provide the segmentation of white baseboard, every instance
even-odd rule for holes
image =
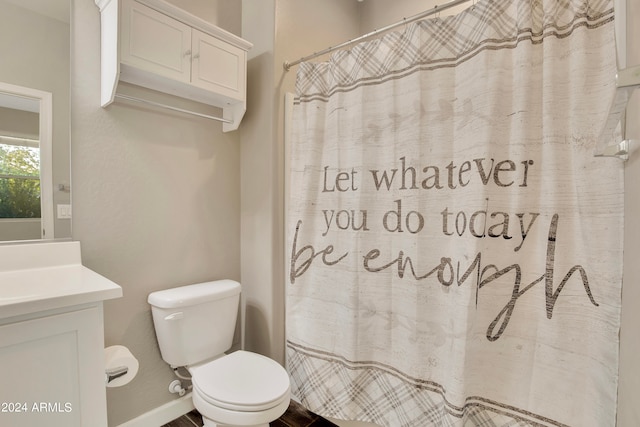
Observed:
[[[119,427],[159,427],[193,410],[194,408],[191,391],[183,396],[143,414],[118,426]]]

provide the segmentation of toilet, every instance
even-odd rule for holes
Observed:
[[[239,304],[241,287],[238,282],[230,280],[219,280],[153,292],[148,297],[148,302],[151,306],[156,335],[163,360],[173,368],[186,367],[192,378],[192,398],[195,407],[203,417],[204,427],[241,426],[266,427],[286,411],[290,401],[290,383],[288,374],[282,366],[268,357],[242,350],[225,354],[232,346]]]

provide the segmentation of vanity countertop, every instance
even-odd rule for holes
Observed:
[[[95,302],[122,297],[122,288],[110,280],[82,265],[80,254],[80,243],[71,241],[24,244],[10,244],[0,246],[0,319]]]

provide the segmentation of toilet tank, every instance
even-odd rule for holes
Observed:
[[[222,354],[232,346],[238,312],[241,284],[232,280],[219,280],[174,288],[150,293],[147,301],[152,307],[152,314],[156,335],[163,360],[174,367],[192,365]]]

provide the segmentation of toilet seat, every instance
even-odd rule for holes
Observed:
[[[269,423],[275,420],[283,414],[288,408],[290,401],[288,397],[284,398],[281,403],[274,407],[263,411],[248,412],[246,411],[234,411],[218,407],[203,400],[200,393],[196,390],[194,390],[192,397],[195,408],[199,411],[203,418],[206,427],[211,420],[215,425],[269,427]]]
[[[272,359],[255,353],[240,350],[199,366],[190,367],[195,394],[203,401],[218,408],[241,412],[252,412],[265,411],[281,405],[285,399],[288,407],[290,388],[289,376],[284,368]]]

